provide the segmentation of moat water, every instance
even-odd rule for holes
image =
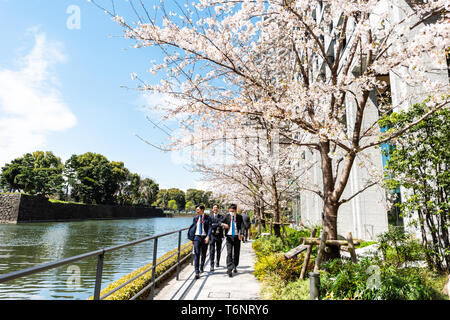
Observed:
[[[153,218],[118,220],[91,220],[72,222],[26,223],[14,225],[0,225],[0,274],[5,274],[11,272],[89,252],[176,230],[190,226],[193,217],[183,217],[161,218]],[[63,266],[0,284],[0,299],[43,299],[54,300],[68,299],[72,300],[86,299],[93,295],[95,283],[97,260],[96,256]],[[152,261],[153,253],[153,239],[146,242],[107,253],[104,258],[102,282],[102,289],[112,282]],[[163,237],[158,240],[158,257],[178,247],[178,233]],[[182,244],[189,242],[186,230],[182,234]]]

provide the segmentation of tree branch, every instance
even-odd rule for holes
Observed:
[[[341,200],[340,202],[339,200],[339,205],[340,205],[347,202],[351,200],[355,197],[363,192],[369,188],[377,184],[378,183],[374,182],[372,183],[371,183],[365,187],[354,194],[349,198]]]

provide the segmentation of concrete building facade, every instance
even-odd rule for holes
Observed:
[[[419,232],[408,225],[412,219],[401,219],[394,208],[388,213],[386,197],[386,191],[383,187],[376,185],[357,195],[339,208],[338,219],[338,235],[345,236],[347,232],[352,232],[353,237],[368,240],[375,240],[379,234],[388,231],[388,224],[403,225],[411,231]],[[414,103],[420,102],[427,97],[427,92],[419,86],[407,86],[402,79],[394,74],[386,74],[378,77],[389,84],[384,92],[373,91],[370,95],[363,121],[363,130],[374,124],[378,120],[379,115],[377,106],[380,96],[385,95],[391,99],[396,111],[404,110]],[[362,189],[372,177],[373,173],[366,164],[370,163],[380,175],[386,162],[381,149],[386,146],[368,148],[359,156],[352,169],[350,177],[342,198],[347,198]],[[313,192],[305,190],[293,198],[293,216],[298,218],[306,226],[322,225],[322,199]],[[389,10],[393,22],[400,21],[411,9],[411,1],[380,1],[376,11],[382,12]],[[308,174],[307,179],[320,190],[322,181],[320,166],[320,154],[305,148],[302,153],[302,160],[316,160],[315,164]],[[448,83],[449,79],[447,65],[438,65],[430,60],[430,78]],[[351,123],[355,116],[356,107],[353,99],[346,99],[347,132],[352,133]],[[333,57],[335,53],[335,44],[332,39],[323,39],[329,57]],[[317,58],[313,72],[318,75],[326,71],[323,59]],[[316,21],[320,23],[324,5],[318,5],[316,9]],[[342,55],[347,55],[353,39],[347,39],[347,43]],[[407,190],[400,189],[399,193],[400,199],[407,195]],[[404,99],[411,93],[415,93],[416,100]],[[359,73],[359,66],[355,64],[352,71],[355,75]],[[332,25],[337,26],[339,22],[339,14]],[[375,135],[366,139],[379,139]],[[352,28],[351,23],[347,28]],[[377,129],[382,131],[383,127]],[[374,23],[378,23],[375,18]]]

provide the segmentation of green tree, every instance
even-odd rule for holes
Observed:
[[[14,159],[11,163],[6,164],[2,167],[2,171],[0,179],[0,188],[13,192],[16,191],[23,192],[35,195],[55,195],[61,193],[64,180],[62,175],[63,171],[63,165],[61,159],[55,156],[52,152],[36,151],[35,152],[26,154],[22,157]]]
[[[123,168],[123,177],[124,178],[120,179],[118,186],[119,185],[115,195],[116,199],[116,202],[121,205],[124,205],[128,203],[131,203],[131,199],[128,196],[127,192],[127,188],[130,182],[129,179],[131,173],[127,168]]]
[[[194,205],[199,204],[203,201],[203,193],[205,193],[201,190],[195,189],[190,188],[192,189],[187,189],[185,199],[186,197],[186,201],[189,201],[193,203]]]
[[[187,189],[185,199],[186,197],[186,201],[190,201],[194,203],[195,205],[200,204],[202,204],[209,208],[212,206],[212,201],[211,197],[213,193],[209,191],[205,191],[197,189],[194,189],[190,188],[192,189]]]
[[[168,206],[168,201],[170,200],[167,189],[160,189],[157,194],[156,199],[156,201],[152,204],[155,206],[162,207],[160,208],[166,209]]]
[[[171,200],[175,200],[176,204],[177,204],[177,208],[185,208],[186,203],[184,190],[183,192],[182,190],[176,188],[173,188],[169,189],[160,189],[157,195],[157,199],[154,203],[155,206],[157,206],[161,207],[165,209],[168,208],[168,202]]]
[[[0,186],[3,190],[11,192],[15,192],[17,191],[21,192],[26,187],[21,180],[23,180],[23,175],[30,176],[27,173],[28,170],[26,166],[24,166],[24,162],[23,158],[16,158],[10,163],[6,164],[2,167],[2,171],[0,179]]]
[[[136,173],[129,173],[127,177],[127,186],[125,187],[125,191],[126,199],[125,204],[130,205],[136,205],[140,203],[140,188],[141,180],[140,176]]]
[[[136,179],[136,177],[125,167],[123,162],[119,162],[111,161],[110,165],[112,169],[111,177],[114,182],[104,191],[109,195],[109,203],[117,203],[123,205],[127,204],[131,205],[133,200],[132,196],[133,192],[133,187],[130,188],[131,180]]]
[[[157,200],[157,195],[159,190],[159,186],[156,182],[149,178],[142,179],[139,187],[140,195],[140,199],[139,203],[141,204],[150,206],[151,205]]]
[[[191,201],[187,201],[185,207],[185,211],[191,211],[195,210],[195,204]]]
[[[177,202],[174,200],[170,200],[168,203],[168,209],[173,211],[177,211],[178,209]]]
[[[127,179],[127,170],[124,166],[123,162],[109,162],[107,158],[100,154],[90,152],[80,155],[72,155],[66,162],[66,174],[71,190],[71,196],[77,201],[81,201],[85,203],[108,204],[112,204],[116,203],[116,195],[119,191],[122,183]]]
[[[210,191],[205,191],[203,197],[203,202],[206,207],[211,208],[214,202],[212,198],[212,192]]]
[[[184,191],[181,190],[176,188],[172,188],[167,190],[167,194],[168,194],[170,200],[175,200],[178,208],[184,208],[186,203],[185,195]]]
[[[426,258],[429,266],[438,271],[450,270],[450,247],[448,230],[450,226],[449,208],[450,180],[449,166],[450,162],[450,150],[448,146],[450,139],[450,112],[449,108],[444,108],[417,124],[407,133],[394,141],[390,142],[394,145],[386,151],[388,157],[385,175],[387,188],[393,190],[401,186],[408,190],[405,194],[406,198],[396,205],[400,207],[402,215],[414,217],[417,212],[417,219],[413,220],[414,224],[420,228],[422,235],[422,244],[425,248]],[[428,110],[426,102],[414,105],[409,112],[394,113],[380,121],[380,125],[390,127],[392,131],[401,129],[425,114]]]

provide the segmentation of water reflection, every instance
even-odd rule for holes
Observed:
[[[192,218],[185,218],[157,218],[126,220],[96,220],[73,222],[31,223],[12,225],[0,225],[0,274],[16,271],[47,262],[61,259],[100,249],[109,247],[190,226]],[[0,284],[0,299],[85,299],[93,294],[95,281],[97,258],[95,257],[80,261],[19,279]],[[102,282],[102,288],[134,270],[152,261],[153,251],[153,240],[105,254]],[[178,246],[178,233],[158,239],[158,257]],[[70,279],[74,274],[72,270],[79,270],[80,279],[79,286],[74,286]],[[182,244],[189,242],[185,231],[182,235]]]

